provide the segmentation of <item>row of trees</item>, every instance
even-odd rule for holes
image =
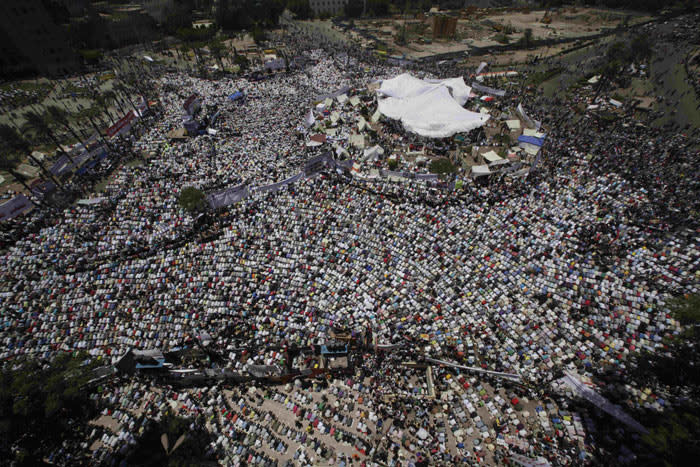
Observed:
[[[36,142],[48,144],[55,147],[58,154],[66,157],[73,162],[71,155],[62,149],[62,145],[69,141],[74,142],[84,141],[93,133],[97,133],[106,145],[101,128],[114,124],[117,118],[113,114],[110,107],[115,106],[122,114],[138,109],[130,96],[136,94],[145,99],[154,92],[149,87],[148,80],[138,79],[134,70],[129,72],[118,63],[120,70],[121,81],[115,83],[111,90],[102,91],[95,87],[85,89],[85,93],[94,101],[94,106],[74,116],[65,105],[59,105],[60,101],[42,107],[35,105],[22,114],[25,121],[23,125],[18,125],[13,121],[0,125],[0,144],[4,148],[0,155],[0,169],[8,171],[30,193],[31,189],[25,176],[18,171],[18,167],[24,160],[28,160],[40,170],[46,180],[51,180],[61,191],[64,185],[46,167],[44,163],[33,156],[32,149]],[[40,201],[31,201],[37,206]],[[30,141],[24,135],[31,135]]]
[[[664,350],[654,353],[645,352],[639,355],[636,377],[648,387],[658,383],[670,388],[682,402],[679,406],[670,408],[646,423],[649,433],[642,438],[645,445],[656,458],[654,462],[660,465],[692,465],[700,456],[700,352],[700,295],[685,295],[677,298],[670,303],[669,308],[670,314],[682,324],[685,329],[671,340],[664,340]]]
[[[74,356],[68,353],[61,353],[49,364],[42,364],[36,361],[26,361],[17,369],[4,369],[0,378],[0,420],[2,420],[2,436],[0,436],[0,457],[6,460],[15,459],[26,465],[41,465],[43,457],[49,454],[50,450],[76,434],[76,420],[85,420],[93,414],[87,391],[80,390],[90,378],[90,370],[98,364],[94,361],[86,360],[89,356],[84,353]]]
[[[616,80],[624,84],[625,79],[624,69],[632,63],[642,61],[648,59],[652,54],[652,45],[647,35],[638,35],[628,42],[619,41],[611,44],[606,53],[605,61],[599,71],[601,77],[597,89],[596,97],[611,81]]]
[[[279,17],[285,9],[286,3],[284,0],[244,0],[236,2],[230,2],[223,0],[219,2],[216,14],[216,19],[217,23],[222,29],[229,30],[237,30],[250,29],[257,25],[261,27],[270,27],[278,24]]]

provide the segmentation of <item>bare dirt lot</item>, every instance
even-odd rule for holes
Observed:
[[[355,27],[382,42],[386,44],[389,53],[415,58],[451,52],[466,51],[473,47],[481,48],[520,41],[527,29],[532,30],[532,39],[558,39],[585,38],[605,31],[626,23],[630,25],[650,19],[640,15],[587,8],[563,8],[551,13],[545,10],[498,12],[494,14],[481,10],[469,15],[463,14],[459,17],[454,38],[448,40],[442,39],[433,40],[432,17],[422,15],[382,20],[361,20],[355,22]],[[397,38],[403,34],[405,29],[406,44],[397,44]],[[506,60],[521,61],[520,53]]]

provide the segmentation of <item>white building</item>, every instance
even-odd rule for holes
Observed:
[[[315,14],[328,13],[335,14],[342,13],[344,8],[348,1],[362,2],[365,0],[309,0],[310,7]]]

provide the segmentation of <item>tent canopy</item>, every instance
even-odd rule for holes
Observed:
[[[426,137],[439,138],[448,137],[460,132],[467,132],[484,125],[489,116],[465,110],[462,106],[469,94],[469,89],[460,78],[433,83],[417,79],[407,74],[403,74],[382,83],[382,87],[378,90],[378,94],[389,97],[380,98],[378,109],[383,115],[402,122],[406,130]]]
[[[491,150],[483,154],[484,159],[488,161],[489,162],[495,162],[504,159],[501,157],[495,152]]]
[[[471,89],[464,81],[462,77],[439,80],[424,80],[414,77],[407,73],[405,73],[388,80],[383,81],[378,93],[384,96],[402,99],[412,98],[429,92],[437,88],[446,87],[449,93],[460,106],[464,105],[468,99]]]
[[[491,172],[488,166],[489,165],[474,165],[476,166],[472,166],[471,171],[472,171],[472,175],[476,177],[480,176],[489,175],[491,174]]]
[[[521,143],[531,144],[537,146],[542,146],[544,142],[544,138],[539,138],[535,136],[530,136],[522,135],[518,138],[518,142]]]

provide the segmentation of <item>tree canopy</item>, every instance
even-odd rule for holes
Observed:
[[[445,158],[436,159],[431,162],[429,166],[430,173],[441,174],[447,174],[456,173],[457,168],[454,165],[449,159]]]
[[[207,452],[208,446],[213,439],[211,435],[198,420],[168,414],[159,421],[149,420],[143,435],[139,438],[137,446],[125,459],[127,465],[171,466],[190,465],[207,465],[211,459]],[[168,454],[164,448],[162,440],[163,435],[167,436]]]
[[[187,211],[191,213],[196,211],[204,207],[205,199],[205,194],[200,190],[194,187],[186,187],[180,193],[178,201],[180,206]]]
[[[31,464],[35,461],[39,464],[46,452],[71,435],[74,427],[73,421],[90,415],[91,409],[87,392],[80,389],[91,377],[90,370],[99,364],[94,360],[88,360],[88,355],[84,353],[74,355],[67,353],[58,354],[49,364],[42,364],[36,361],[27,361],[13,369],[4,368],[0,382],[0,417],[4,422],[0,445],[0,458],[12,459],[15,454],[10,454],[12,447],[19,448],[14,453]]]

